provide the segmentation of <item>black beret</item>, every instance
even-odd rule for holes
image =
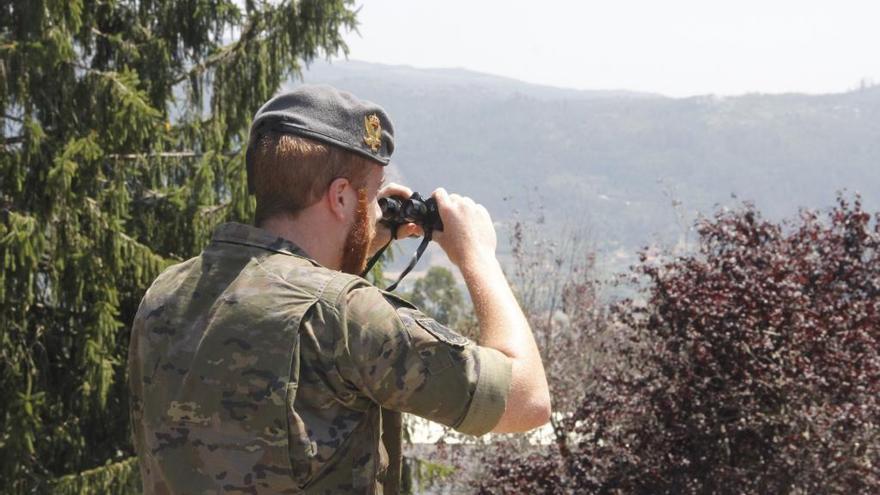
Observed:
[[[393,135],[393,124],[384,109],[372,102],[361,100],[351,94],[326,85],[300,85],[291,91],[277,95],[264,104],[256,113],[250,130],[250,144],[255,144],[258,136],[271,131],[292,134],[309,138],[359,154],[387,166],[394,148]]]

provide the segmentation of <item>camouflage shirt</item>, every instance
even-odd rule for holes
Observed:
[[[197,257],[165,270],[147,291],[134,321],[129,358],[132,421],[145,494],[248,493],[383,493],[383,486],[397,487],[394,466],[389,470],[388,451],[401,447],[383,443],[382,410],[412,413],[476,436],[491,430],[504,412],[510,380],[511,361],[498,351],[477,345],[419,312],[406,301],[381,291],[359,277],[324,268],[291,243],[255,227],[232,223],[219,226],[209,246]]]

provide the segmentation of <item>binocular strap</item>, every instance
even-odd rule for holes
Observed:
[[[422,241],[407,267],[404,270],[399,277],[398,280],[386,289],[388,291],[394,291],[406,275],[414,268],[426,249],[432,238],[432,230],[426,230]]]
[[[399,279],[386,289],[384,289],[390,292],[395,290],[404,277],[413,269],[423,254],[432,239],[432,230],[426,230],[423,239],[416,252],[407,266],[398,278]],[[366,268],[363,273],[362,277],[366,276],[393,241],[389,240],[389,242],[378,251],[368,262]],[[392,229],[392,240],[397,238],[397,225]]]
[[[361,275],[362,278],[366,278],[367,275],[373,267],[378,261],[390,245],[392,241],[397,239],[397,232],[400,225],[396,225],[391,226],[391,238],[379,251],[375,253],[367,263],[366,267]]]

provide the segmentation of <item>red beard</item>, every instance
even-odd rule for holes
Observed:
[[[368,220],[368,207],[366,189],[358,188],[358,202],[355,214],[355,220],[347,235],[344,247],[340,271],[351,274],[361,275],[366,266],[368,251],[370,244],[375,232],[373,227]]]

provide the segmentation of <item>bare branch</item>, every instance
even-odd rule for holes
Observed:
[[[172,81],[172,85],[178,84],[193,76],[199,75],[222,62],[246,44],[253,36],[256,23],[250,20],[243,29],[240,38],[231,44],[222,47],[219,52],[180,75]]]

